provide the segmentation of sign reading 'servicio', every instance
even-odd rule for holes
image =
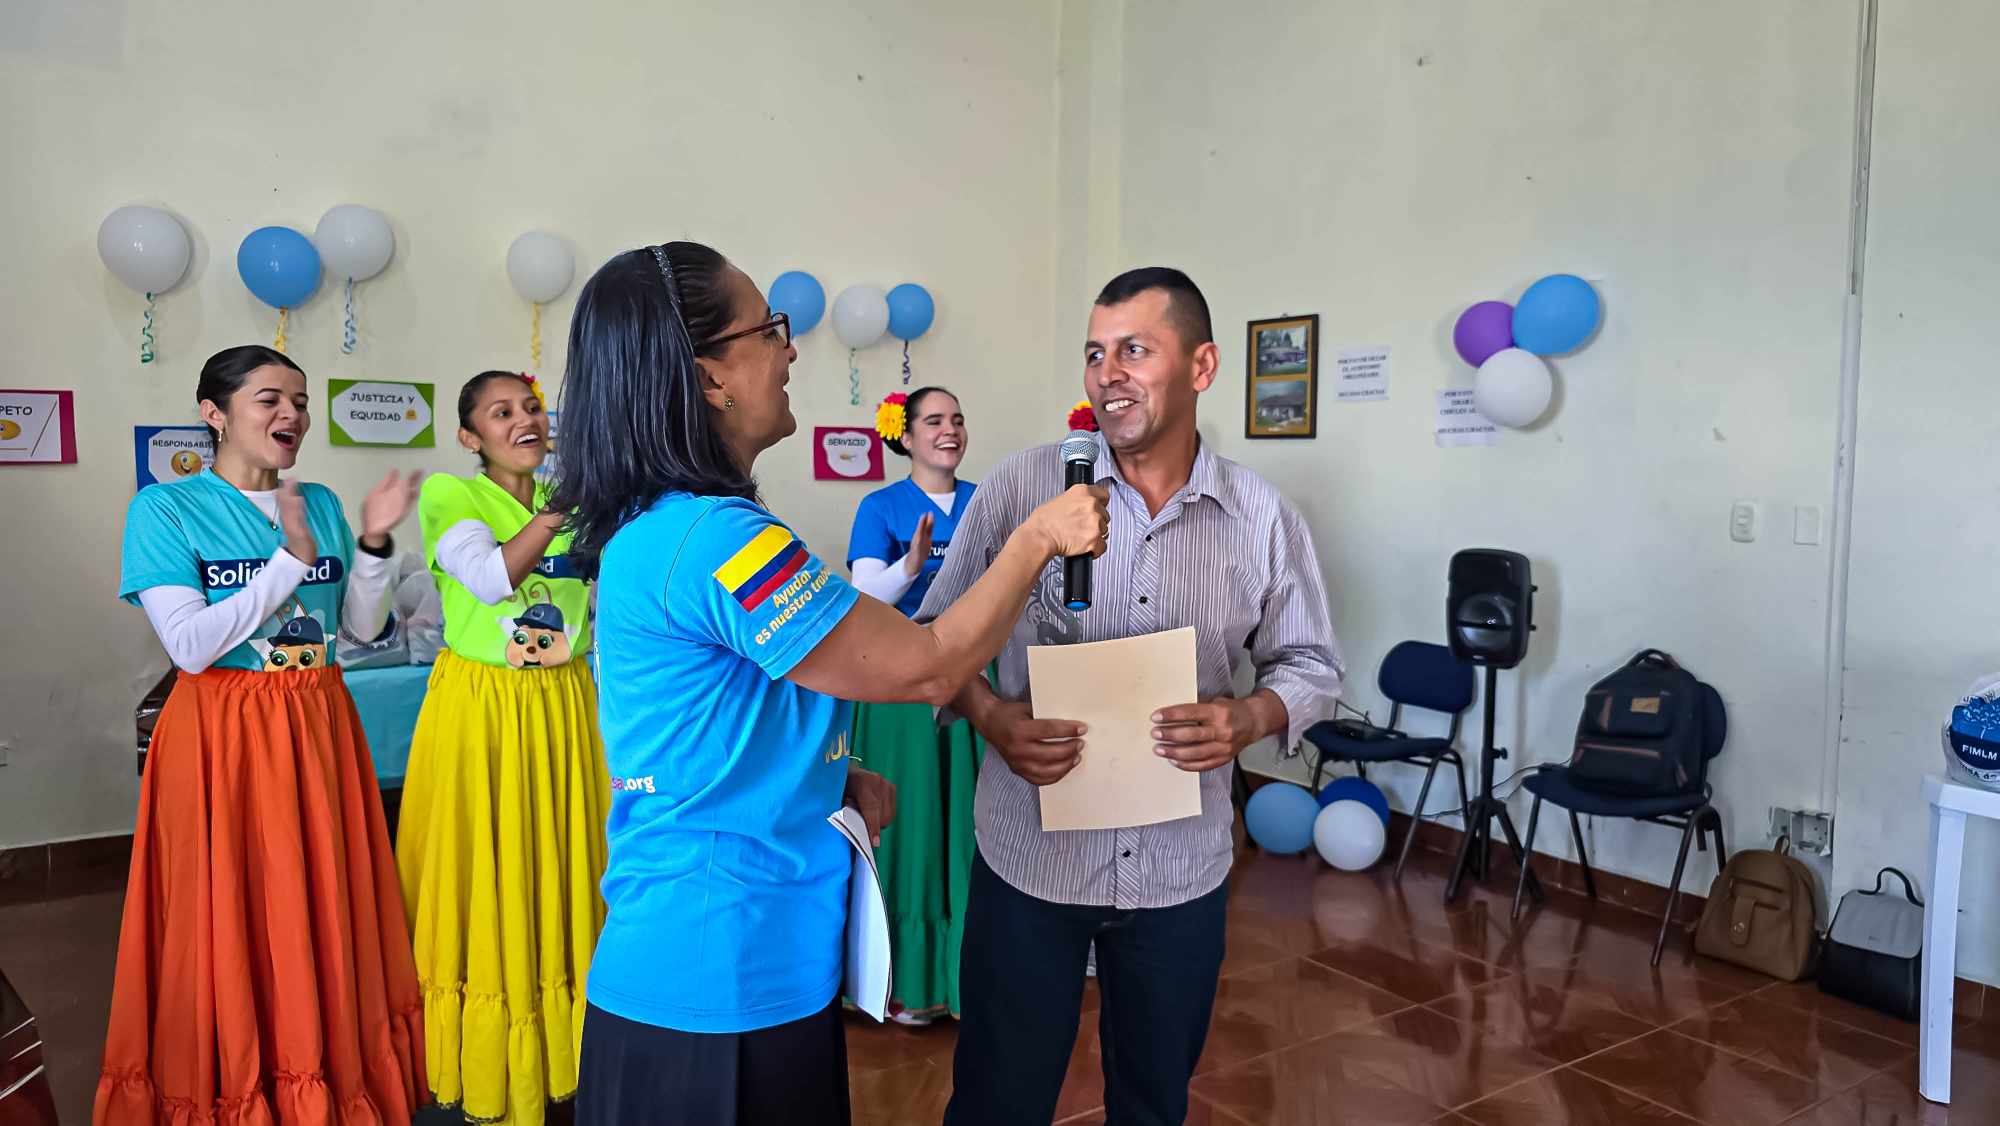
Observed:
[[[434,445],[434,385],[426,383],[339,380],[329,380],[328,411],[331,443],[336,446],[364,446],[429,447]]]

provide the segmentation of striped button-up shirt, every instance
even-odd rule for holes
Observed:
[[[1325,590],[1308,529],[1297,510],[1257,474],[1200,446],[1188,482],[1153,516],[1140,493],[1124,481],[1101,435],[1096,466],[1098,481],[1110,489],[1108,551],[1093,564],[1093,606],[1079,615],[1064,608],[1061,559],[1048,565],[998,661],[997,695],[1015,702],[1029,698],[1027,647],[1123,638],[1194,626],[1200,698],[1232,697],[1235,670],[1247,653],[1260,687],[1273,691],[1287,706],[1290,744],[1330,710],[1341,685],[1342,660],[1330,623]],[[1199,816],[1119,830],[1042,831],[1037,787],[1014,774],[997,753],[984,756],[974,808],[981,857],[1011,886],[1047,901],[1129,909],[1174,906],[1215,890],[1231,869],[1232,765],[1202,773]],[[982,482],[955,531],[951,547],[918,617],[932,620],[970,587],[1036,506],[1063,491],[1064,471],[1058,445],[1013,454]]]

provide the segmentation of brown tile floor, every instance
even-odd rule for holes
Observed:
[[[1652,933],[1644,917],[1565,896],[1509,926],[1504,888],[1475,886],[1453,907],[1442,904],[1443,859],[1419,854],[1399,889],[1381,872],[1349,876],[1303,860],[1248,856],[1238,868],[1231,906],[1230,950],[1208,1046],[1194,1086],[1190,1123],[1241,1126],[1341,1123],[1518,1126],[1576,1123],[1764,1124],[1786,1122],[1823,1126],[2000,1122],[2000,1014],[1965,1013],[1955,1039],[1953,1105],[1924,1104],[1915,1093],[1915,1027],[1824,997],[1811,986],[1786,985],[1696,958],[1677,945],[1656,971],[1647,964]],[[40,1020],[63,1122],[86,1123],[106,1014],[121,892],[108,886],[51,899],[0,905],[0,962]],[[953,1025],[914,1030],[855,1019],[850,1026],[852,1094],[859,1126],[937,1122],[949,1094]],[[1085,1013],[1059,1109],[1066,1123],[1104,1122],[1095,1020]]]

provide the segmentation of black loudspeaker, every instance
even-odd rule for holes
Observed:
[[[1476,665],[1511,669],[1524,659],[1532,626],[1532,587],[1529,560],[1519,553],[1496,549],[1469,549],[1458,552],[1450,560],[1446,612],[1448,645],[1453,654]]]

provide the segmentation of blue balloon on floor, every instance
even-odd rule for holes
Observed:
[[[1354,800],[1362,802],[1375,811],[1386,828],[1390,818],[1390,807],[1386,797],[1379,787],[1358,776],[1347,776],[1333,779],[1318,793],[1318,803],[1322,808],[1340,800]]]
[[[1246,829],[1255,843],[1266,852],[1281,855],[1300,854],[1313,845],[1314,822],[1321,808],[1310,792],[1303,787],[1288,783],[1271,783],[1262,786],[1253,793],[1246,805],[1244,817]]]
[[[1589,283],[1574,275],[1558,274],[1542,278],[1529,287],[1514,307],[1512,327],[1515,346],[1538,356],[1552,356],[1567,353],[1581,346],[1598,327],[1601,311],[1599,296]]]

